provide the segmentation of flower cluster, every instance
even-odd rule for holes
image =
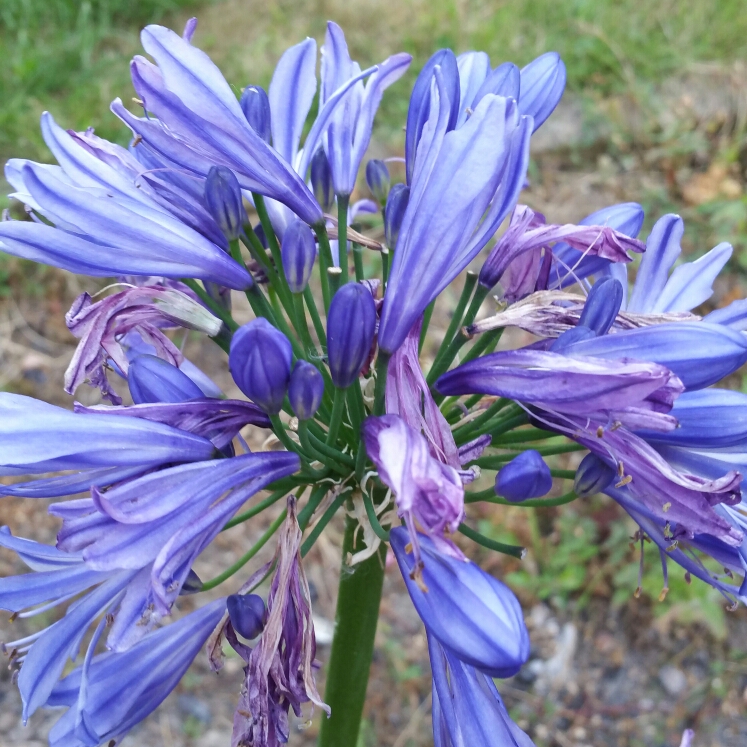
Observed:
[[[111,404],[66,409],[15,394],[0,393],[0,472],[3,496],[64,499],[48,508],[61,523],[54,547],[0,531],[0,545],[17,553],[31,572],[0,580],[0,607],[23,619],[67,603],[66,611],[45,629],[5,644],[23,701],[23,721],[43,706],[68,708],[50,732],[51,747],[113,745],[165,699],[205,643],[216,670],[226,640],[245,662],[232,743],[236,747],[270,747],[290,740],[289,710],[300,716],[308,702],[325,711],[320,744],[356,744],[388,547],[426,630],[433,676],[433,733],[436,746],[483,745],[530,747],[533,741],[511,720],[493,680],[515,675],[529,656],[529,639],[518,600],[508,587],[467,558],[467,540],[522,558],[525,550],[494,542],[469,527],[468,504],[562,505],[580,496],[605,493],[622,506],[660,553],[665,574],[672,563],[723,593],[731,606],[746,600],[747,518],[741,487],[747,463],[747,395],[715,386],[747,362],[747,300],[698,316],[732,250],[724,243],[694,262],[677,265],[684,222],[675,214],[659,218],[645,242],[638,239],[644,212],[637,203],[614,205],[571,224],[555,225],[518,200],[525,184],[532,135],[554,110],[565,88],[565,68],[557,53],[544,54],[522,69],[507,61],[494,68],[485,53],[440,50],[421,68],[410,94],[403,159],[367,162],[364,172],[372,197],[352,202],[382,93],[408,70],[410,55],[398,54],[364,70],[350,58],[342,29],[329,22],[317,81],[317,44],[310,38],[283,53],[267,90],[252,84],[236,94],[206,54],[193,44],[194,18],[181,36],[160,26],[147,26],[131,69],[141,117],[115,99],[110,109],[133,133],[127,149],[85,132],[66,131],[44,113],[41,131],[58,165],[10,159],[5,174],[29,219],[0,222],[0,250],[86,276],[116,278],[109,295],[82,293],[65,317],[78,345],[64,380],[67,394],[88,383]],[[327,675],[326,704],[316,689],[316,641],[303,559],[328,523],[343,510],[347,520],[336,634]],[[201,581],[192,565],[222,530],[256,517],[286,497],[257,545],[216,579]],[[230,399],[177,347],[172,331],[185,328],[210,337],[245,399]],[[276,554],[233,593],[164,625],[183,595],[209,591],[239,571],[279,531]],[[419,359],[437,298],[465,269],[474,264],[428,373]],[[571,491],[558,498],[546,497],[566,472],[551,469],[546,456],[584,450]],[[530,331],[536,339],[524,348],[496,351],[504,328]],[[250,451],[246,428],[272,430],[276,449]],[[232,293],[244,292],[254,317],[240,327],[232,313]],[[643,255],[631,288],[625,266]],[[476,489],[488,469],[495,473],[495,487]],[[66,675],[66,666],[83,649],[82,663]],[[266,601],[255,591],[272,574]],[[481,316],[493,293],[500,308]],[[318,88],[318,111],[308,122]]]

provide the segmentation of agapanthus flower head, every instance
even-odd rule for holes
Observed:
[[[206,206],[211,215],[227,239],[232,240],[238,238],[244,224],[247,220],[246,212],[243,206],[243,201],[240,187],[235,175],[228,167],[214,166],[208,172],[205,182],[205,190],[204,197]]]
[[[496,477],[495,488],[498,495],[512,502],[519,502],[544,496],[549,492],[552,486],[552,478],[550,469],[537,451],[530,449],[521,453],[501,468]]]
[[[518,600],[510,589],[470,561],[442,553],[427,536],[423,535],[416,539],[405,527],[395,527],[390,531],[391,545],[413,602],[429,634],[464,663],[492,677],[506,677],[514,675],[527,660],[529,653],[529,638]],[[411,549],[416,540],[421,548],[421,560],[417,561]]]
[[[199,387],[184,373],[172,364],[155,356],[147,355],[142,355],[133,359],[130,365],[128,373],[128,385],[134,404],[142,404],[162,402],[182,402],[192,399],[201,398],[203,394]]]
[[[313,418],[320,406],[324,392],[324,379],[318,369],[311,363],[299,360],[294,366],[290,379],[288,393],[289,400],[294,413],[300,420],[307,420]]]
[[[331,713],[317,692],[313,673],[316,645],[310,603],[310,593],[301,561],[300,550],[302,534],[296,518],[295,499],[291,496],[288,500],[288,515],[282,528],[277,551],[277,564],[267,601],[268,617],[260,638],[254,648],[241,647],[238,652],[246,657],[245,680],[234,719],[232,745],[265,745],[272,747],[287,742],[289,734],[288,713],[291,707],[300,718],[303,704],[309,702]]]
[[[317,253],[315,240],[310,228],[300,220],[294,220],[286,228],[283,236],[282,251],[282,261],[284,274],[291,292],[296,293],[302,293],[307,285],[312,273]]]
[[[269,414],[274,415],[280,411],[290,380],[292,357],[292,347],[286,336],[263,318],[258,318],[238,329],[232,338],[229,359],[229,368],[236,383],[245,395],[254,401]]]
[[[257,134],[267,143],[271,143],[272,135],[272,121],[270,104],[267,92],[260,86],[252,85],[246,87],[242,92],[240,100],[240,105],[248,123]]]
[[[374,340],[376,325],[376,308],[374,300],[368,287],[360,283],[350,282],[341,287],[335,295],[330,305],[327,324],[327,349],[330,374],[335,387],[347,388],[356,380],[369,357]]]

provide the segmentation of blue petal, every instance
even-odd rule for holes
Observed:
[[[747,336],[723,326],[699,322],[678,322],[625,331],[575,343],[565,351],[567,355],[618,359],[627,358],[652,361],[667,367],[680,378],[687,389],[700,389],[715,383],[737,370],[747,361]]]
[[[627,310],[639,313],[653,313],[668,279],[670,270],[681,253],[680,243],[684,230],[684,223],[678,215],[668,214],[659,219],[654,226],[646,242],[646,250],[642,258],[628,305]]]
[[[474,108],[476,94],[491,71],[489,56],[484,52],[478,52],[470,51],[457,56],[460,84],[460,97],[459,112],[456,125],[458,127],[462,125],[468,117],[468,109]]]

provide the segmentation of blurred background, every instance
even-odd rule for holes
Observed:
[[[14,156],[50,161],[38,129],[39,114],[48,108],[62,126],[80,130],[92,125],[99,135],[126,145],[129,133],[107,110],[113,97],[132,97],[127,60],[139,51],[138,28],[155,21],[179,30],[192,14],[200,19],[194,42],[212,56],[237,91],[249,84],[267,85],[282,50],[309,35],[321,42],[327,18],[343,25],[354,58],[368,66],[399,50],[414,54],[412,71],[384,95],[370,155],[401,155],[409,89],[418,71],[437,47],[487,50],[494,66],[507,59],[523,65],[545,50],[560,51],[568,70],[568,87],[560,107],[533,139],[530,187],[521,198],[553,222],[575,221],[604,205],[631,200],[643,203],[647,217],[643,235],[664,212],[678,212],[686,220],[684,251],[694,259],[724,239],[735,245],[728,273],[717,281],[711,305],[720,306],[747,294],[747,16],[743,0],[495,0],[405,0],[185,1],[181,0],[0,0],[0,162]],[[698,581],[689,586],[673,568],[668,597],[659,599],[663,584],[657,552],[645,554],[643,593],[636,599],[638,555],[629,540],[636,528],[609,502],[599,498],[535,512],[514,508],[475,509],[469,518],[485,535],[530,548],[525,561],[468,551],[517,590],[525,609],[533,640],[532,659],[519,676],[499,686],[513,716],[541,747],[677,747],[683,727],[696,729],[695,747],[743,747],[747,742],[747,617],[744,609],[731,614],[720,595]],[[0,387],[70,406],[61,378],[75,346],[62,318],[75,295],[102,285],[0,255]],[[395,569],[387,579],[363,733],[358,747],[430,745],[430,678],[424,634]],[[128,739],[142,747],[222,747],[229,744],[231,716],[240,681],[239,661],[233,659],[217,680],[200,659],[165,705]],[[322,661],[327,658],[337,574],[339,538],[332,529],[309,556]],[[37,715],[27,729],[20,728],[20,701],[4,667],[0,672],[0,746],[42,746],[55,716]],[[52,542],[57,527],[45,513],[46,502],[0,500],[0,524],[9,524],[15,534]],[[202,578],[215,575],[264,530],[272,516],[225,533],[200,562]],[[192,340],[186,352],[214,373],[229,395],[232,387],[216,350]],[[0,619],[0,640],[54,621],[55,611],[12,626]],[[291,744],[313,745],[317,720],[295,724]],[[0,575],[23,572],[15,558],[0,553]],[[434,324],[448,325],[448,295],[434,317]],[[729,385],[747,391],[747,381],[735,374]],[[78,392],[79,399],[95,401],[93,392]]]

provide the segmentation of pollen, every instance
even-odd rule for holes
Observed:
[[[671,508],[672,505],[671,502],[666,502],[662,507],[663,512],[668,512]]]

